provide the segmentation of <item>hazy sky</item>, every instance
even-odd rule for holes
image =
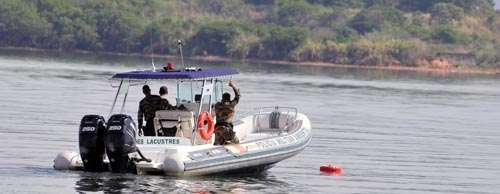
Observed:
[[[494,0],[495,2],[495,7],[496,9],[500,9],[500,0]]]

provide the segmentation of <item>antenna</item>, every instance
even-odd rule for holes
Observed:
[[[177,43],[179,50],[181,58],[181,63],[184,68],[185,68],[184,60],[183,58],[183,54],[182,50],[183,44],[181,40],[178,40]]]
[[[153,34],[153,23],[151,20],[151,26],[150,41],[151,57],[151,64],[153,67],[153,71],[157,71],[156,70],[154,62],[154,48],[152,44]]]

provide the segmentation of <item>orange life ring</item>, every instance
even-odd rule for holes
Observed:
[[[207,140],[211,139],[212,135],[214,132],[215,125],[212,117],[210,113],[208,112],[201,112],[199,115],[197,123],[197,130],[198,130],[200,135],[203,140]],[[205,122],[207,122],[208,127],[205,130]]]

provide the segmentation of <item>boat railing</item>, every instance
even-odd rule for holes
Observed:
[[[254,114],[254,126],[256,126],[256,132],[260,132],[262,129],[260,125],[256,124],[258,121],[259,117],[264,115],[269,116],[269,128],[272,129],[278,129],[279,132],[288,131],[290,127],[294,124],[297,118],[298,113],[298,109],[294,107],[292,107],[272,106],[274,107],[260,107],[253,109],[258,113]],[[284,123],[284,126],[280,126],[280,116],[282,115],[286,115],[286,119]]]

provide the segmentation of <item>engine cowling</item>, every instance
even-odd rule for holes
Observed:
[[[106,123],[104,117],[97,115],[85,115],[82,119],[80,123],[79,132],[79,146],[80,154],[84,167],[84,171],[98,172],[106,171],[104,162],[103,162],[105,150],[104,141],[104,135],[106,128]]]
[[[115,114],[110,117],[108,121],[105,136],[105,143],[106,151],[108,158],[110,162],[111,171],[114,172],[124,173],[127,172],[134,172],[135,170],[132,162],[128,155],[130,153],[137,152],[135,136],[136,129],[136,125],[133,120],[129,115],[121,114]]]

